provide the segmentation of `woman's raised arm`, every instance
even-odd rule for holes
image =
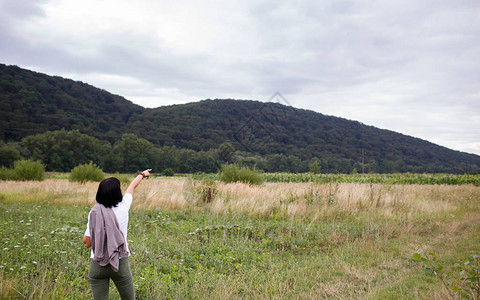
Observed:
[[[130,193],[133,196],[135,188],[137,187],[144,177],[148,179],[150,175],[150,173],[149,172],[153,169],[146,169],[138,174],[136,178],[132,181],[126,191],[126,193]]]

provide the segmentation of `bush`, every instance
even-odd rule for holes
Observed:
[[[121,184],[128,184],[135,178],[130,175],[125,174],[121,174],[117,172],[112,176],[119,180]]]
[[[88,181],[92,181],[97,182],[103,180],[104,176],[103,172],[97,165],[90,162],[91,163],[87,164],[80,165],[71,170],[71,172],[69,177],[69,181],[73,182],[77,182],[84,183]]]
[[[214,198],[216,196],[217,192],[215,181],[207,179],[203,179],[205,180],[198,181],[196,182],[195,187],[195,193],[201,202],[205,204],[211,202]]]
[[[13,169],[7,168],[2,166],[1,168],[0,166],[0,180],[12,180],[13,178]]]
[[[310,170],[313,174],[319,174],[320,172],[320,168],[319,164],[318,159],[314,158],[316,159],[313,159],[309,166]]]
[[[19,160],[14,162],[14,168],[11,174],[10,179],[24,181],[30,180],[43,181],[44,177],[45,168],[43,164],[39,162],[30,160]]]
[[[251,184],[263,184],[264,178],[261,170],[257,170],[255,166],[251,169],[245,166],[242,167],[236,164],[224,164],[221,168],[219,176],[220,180],[227,183],[236,182],[241,182]]]
[[[175,174],[176,173],[172,170],[174,169],[169,168],[165,168],[162,173],[165,176],[174,176]]]
[[[452,299],[457,298],[453,293],[457,293],[458,299],[480,299],[480,260],[478,255],[474,253],[460,264],[455,264],[455,268],[459,272],[456,280],[452,282],[443,271],[443,266],[437,260],[435,253],[427,249],[426,250],[420,249],[413,254],[413,259],[421,262],[426,272],[440,279]]]

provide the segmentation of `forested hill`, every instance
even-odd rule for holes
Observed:
[[[476,171],[480,165],[480,156],[454,151],[420,139],[365,125],[361,123],[275,103],[241,100],[206,100],[188,104],[146,109],[125,99],[84,83],[25,70],[15,66],[0,65],[0,135],[5,142],[19,141],[28,135],[61,129],[71,130],[76,129],[83,133],[114,144],[125,133],[133,133],[158,147],[173,146],[201,151],[218,148],[227,141],[245,158],[250,156],[257,163],[261,157],[275,156],[287,159],[291,165],[300,160],[304,165],[316,157],[324,170],[347,172],[359,167],[363,159],[369,170],[379,172],[409,171],[426,172],[463,172],[468,168]]]
[[[138,116],[131,119],[131,126],[138,135],[160,145],[174,145],[178,147],[205,150],[219,145],[226,140],[231,141],[236,149],[264,154],[279,153],[296,156],[304,159],[319,158],[324,166],[332,163],[330,159],[335,158],[338,169],[346,170],[352,162],[361,162],[363,153],[364,161],[369,164],[371,170],[410,171],[431,170],[446,172],[455,170],[459,172],[469,164],[472,169],[475,165],[480,166],[480,156],[460,152],[436,145],[427,141],[390,131],[368,126],[358,122],[325,115],[308,110],[298,109],[277,103],[267,103],[252,101],[230,100],[206,100],[190,104],[165,107],[147,111],[141,116],[142,122],[137,121]],[[142,131],[143,125],[148,125],[148,131]]]
[[[119,137],[124,131],[130,117],[142,114],[146,109],[131,102],[122,97],[111,94],[104,90],[99,89],[87,84],[55,76],[51,76],[23,69],[16,66],[7,66],[0,63],[0,137],[7,141],[15,141],[32,134],[62,129],[78,129],[83,133],[102,139]]]

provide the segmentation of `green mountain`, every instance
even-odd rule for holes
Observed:
[[[378,172],[439,172],[462,173],[467,170],[479,172],[480,156],[452,150],[423,140],[387,130],[380,129],[357,122],[280,104],[245,100],[207,100],[186,104],[161,107],[149,109],[136,105],[125,99],[84,83],[25,70],[15,66],[0,65],[0,137],[6,142],[19,141],[28,135],[62,129],[70,130],[77,129],[82,133],[113,144],[125,133],[132,133],[151,142],[157,147],[172,146],[200,151],[218,148],[227,141],[245,157],[252,156],[256,157],[280,154],[294,162],[293,158],[305,162],[317,158],[323,169],[347,172],[368,164],[368,170]]]
[[[47,75],[22,69],[16,66],[8,66],[0,64],[0,138],[6,141],[17,141],[26,136],[37,133],[62,129],[77,129],[86,134],[102,139],[114,139],[122,134],[131,117],[142,114],[146,108],[136,105],[122,97],[115,95],[81,82],[77,82],[59,77]]]

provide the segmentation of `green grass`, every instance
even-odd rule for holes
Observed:
[[[317,219],[299,216],[293,218],[280,215],[253,217],[232,212],[222,215],[211,214],[208,208],[182,211],[136,210],[134,202],[129,221],[129,243],[132,254],[130,261],[138,299],[290,299],[294,298],[309,299],[323,298],[344,299],[423,299],[442,298],[442,284],[426,273],[411,257],[415,250],[426,245],[435,250],[445,265],[452,265],[445,272],[454,277],[453,264],[468,256],[472,250],[477,250],[480,237],[478,190],[472,197],[459,199],[454,211],[404,215],[400,212],[393,216],[378,214],[373,210],[323,214]],[[45,197],[39,192],[37,196],[0,192],[0,241],[1,245],[0,282],[1,298],[15,297],[33,299],[92,299],[88,283],[89,250],[83,247],[82,239],[90,206],[61,204],[67,200],[62,194]],[[119,298],[113,284],[111,284],[111,295]]]

